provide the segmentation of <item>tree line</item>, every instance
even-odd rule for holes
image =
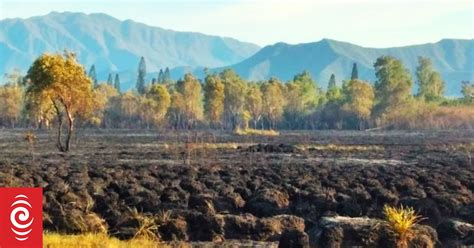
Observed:
[[[16,71],[5,76],[6,84],[0,88],[0,127],[22,127],[47,128],[54,124],[71,128],[77,127],[126,128],[169,128],[184,129],[207,128],[233,130],[238,128],[269,129],[345,129],[446,127],[471,128],[473,123],[474,85],[469,82],[462,82],[462,98],[450,99],[443,97],[444,82],[428,58],[419,57],[415,80],[400,60],[390,56],[379,57],[374,63],[376,80],[373,84],[358,77],[357,64],[353,63],[352,74],[339,85],[334,75],[329,78],[327,90],[323,90],[307,71],[300,72],[287,82],[283,82],[276,78],[256,82],[245,80],[229,68],[218,73],[206,71],[205,79],[198,79],[189,72],[176,82],[171,79],[169,69],[161,70],[157,76],[149,82],[145,81],[146,63],[144,57],[140,59],[137,72],[136,89],[121,93],[119,75],[109,74],[107,82],[98,82],[94,65],[87,71],[77,62],[74,54],[45,54],[36,59],[25,76]],[[413,83],[418,85],[416,94],[412,94]]]

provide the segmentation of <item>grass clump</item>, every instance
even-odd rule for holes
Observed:
[[[267,130],[249,129],[244,129],[236,128],[238,129],[234,130],[234,134],[239,135],[246,136],[251,135],[270,136],[277,136],[281,134],[277,131],[273,130]]]
[[[56,233],[45,233],[43,240],[43,247],[48,248],[143,248],[154,248],[169,247],[153,240],[139,239],[134,239],[123,241],[116,238],[111,237],[106,234],[102,233],[98,233],[94,234],[93,233],[73,235],[68,235]]]
[[[420,215],[417,214],[413,208],[401,206],[398,208],[385,205],[383,211],[389,226],[391,230],[396,235],[398,243],[398,247],[402,248],[407,247],[409,243],[414,236],[414,226],[422,219]]]
[[[157,235],[158,227],[153,216],[149,216],[145,214],[141,213],[139,213],[135,208],[131,210],[132,217],[137,221],[139,225],[135,235],[134,235],[133,239],[144,240],[157,241],[159,240],[159,236]]]

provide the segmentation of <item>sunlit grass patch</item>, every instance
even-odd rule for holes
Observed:
[[[239,135],[251,135],[270,136],[277,136],[281,134],[277,131],[273,130],[267,130],[249,129],[241,129],[239,128],[234,131],[234,134]]]
[[[87,234],[69,235],[54,233],[45,233],[44,235],[43,246],[46,248],[153,248],[170,247],[159,243],[155,240],[139,239],[135,239],[124,241],[111,237],[106,234],[93,234],[91,233]]]

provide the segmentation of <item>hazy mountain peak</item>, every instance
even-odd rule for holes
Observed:
[[[373,65],[377,57],[384,55],[390,55],[402,60],[414,75],[416,69],[418,56],[423,56],[431,58],[435,67],[441,74],[446,83],[446,95],[460,95],[461,80],[469,80],[474,81],[474,40],[452,39],[444,39],[438,42],[409,46],[390,48],[368,48],[346,42],[329,39],[323,39],[316,42],[291,45],[284,43],[277,43],[263,48],[253,56],[232,66],[240,75],[251,80],[261,80],[275,76],[283,80],[289,80],[296,74],[308,69],[315,76],[320,86],[326,87],[330,75],[334,73],[339,84],[350,77],[353,62],[358,64],[360,78],[370,81],[375,81],[375,74]]]
[[[257,45],[228,38],[189,32],[178,32],[150,26],[130,20],[122,21],[103,13],[86,14],[77,12],[52,12],[46,15],[33,17],[25,19],[5,19],[0,21],[0,52],[2,59],[0,63],[0,74],[16,68],[26,71],[34,58],[45,52],[59,52],[65,49],[77,52],[80,62],[89,67],[94,63],[99,75],[106,75],[112,71],[126,71],[135,69],[141,56],[145,57],[148,71],[155,71],[167,67],[216,67],[234,64],[254,54],[259,49]]]

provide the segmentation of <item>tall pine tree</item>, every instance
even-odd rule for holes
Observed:
[[[359,79],[358,78],[358,71],[357,64],[355,63],[353,63],[353,66],[351,76],[351,80]]]
[[[88,75],[91,79],[93,84],[93,86],[95,89],[98,85],[97,76],[96,72],[95,65],[92,65],[89,71]]]
[[[117,75],[116,73],[115,78],[114,87],[117,91],[119,93],[121,92],[120,81],[118,73]]]
[[[144,57],[142,56],[140,60],[138,70],[138,74],[136,86],[138,93],[142,95],[145,93],[145,81],[146,69],[146,65]]]
[[[164,73],[162,69],[160,69],[157,80],[159,84],[163,84],[164,82]]]
[[[113,86],[113,78],[112,73],[109,73],[107,81],[107,85],[112,86]]]
[[[326,94],[326,97],[329,102],[334,102],[340,99],[341,97],[341,93],[339,88],[337,87],[336,82],[335,75],[333,74],[331,74],[330,81],[329,79],[328,86]]]
[[[170,71],[168,67],[166,67],[163,78],[163,83],[166,83],[167,84],[171,82],[171,78]]]

